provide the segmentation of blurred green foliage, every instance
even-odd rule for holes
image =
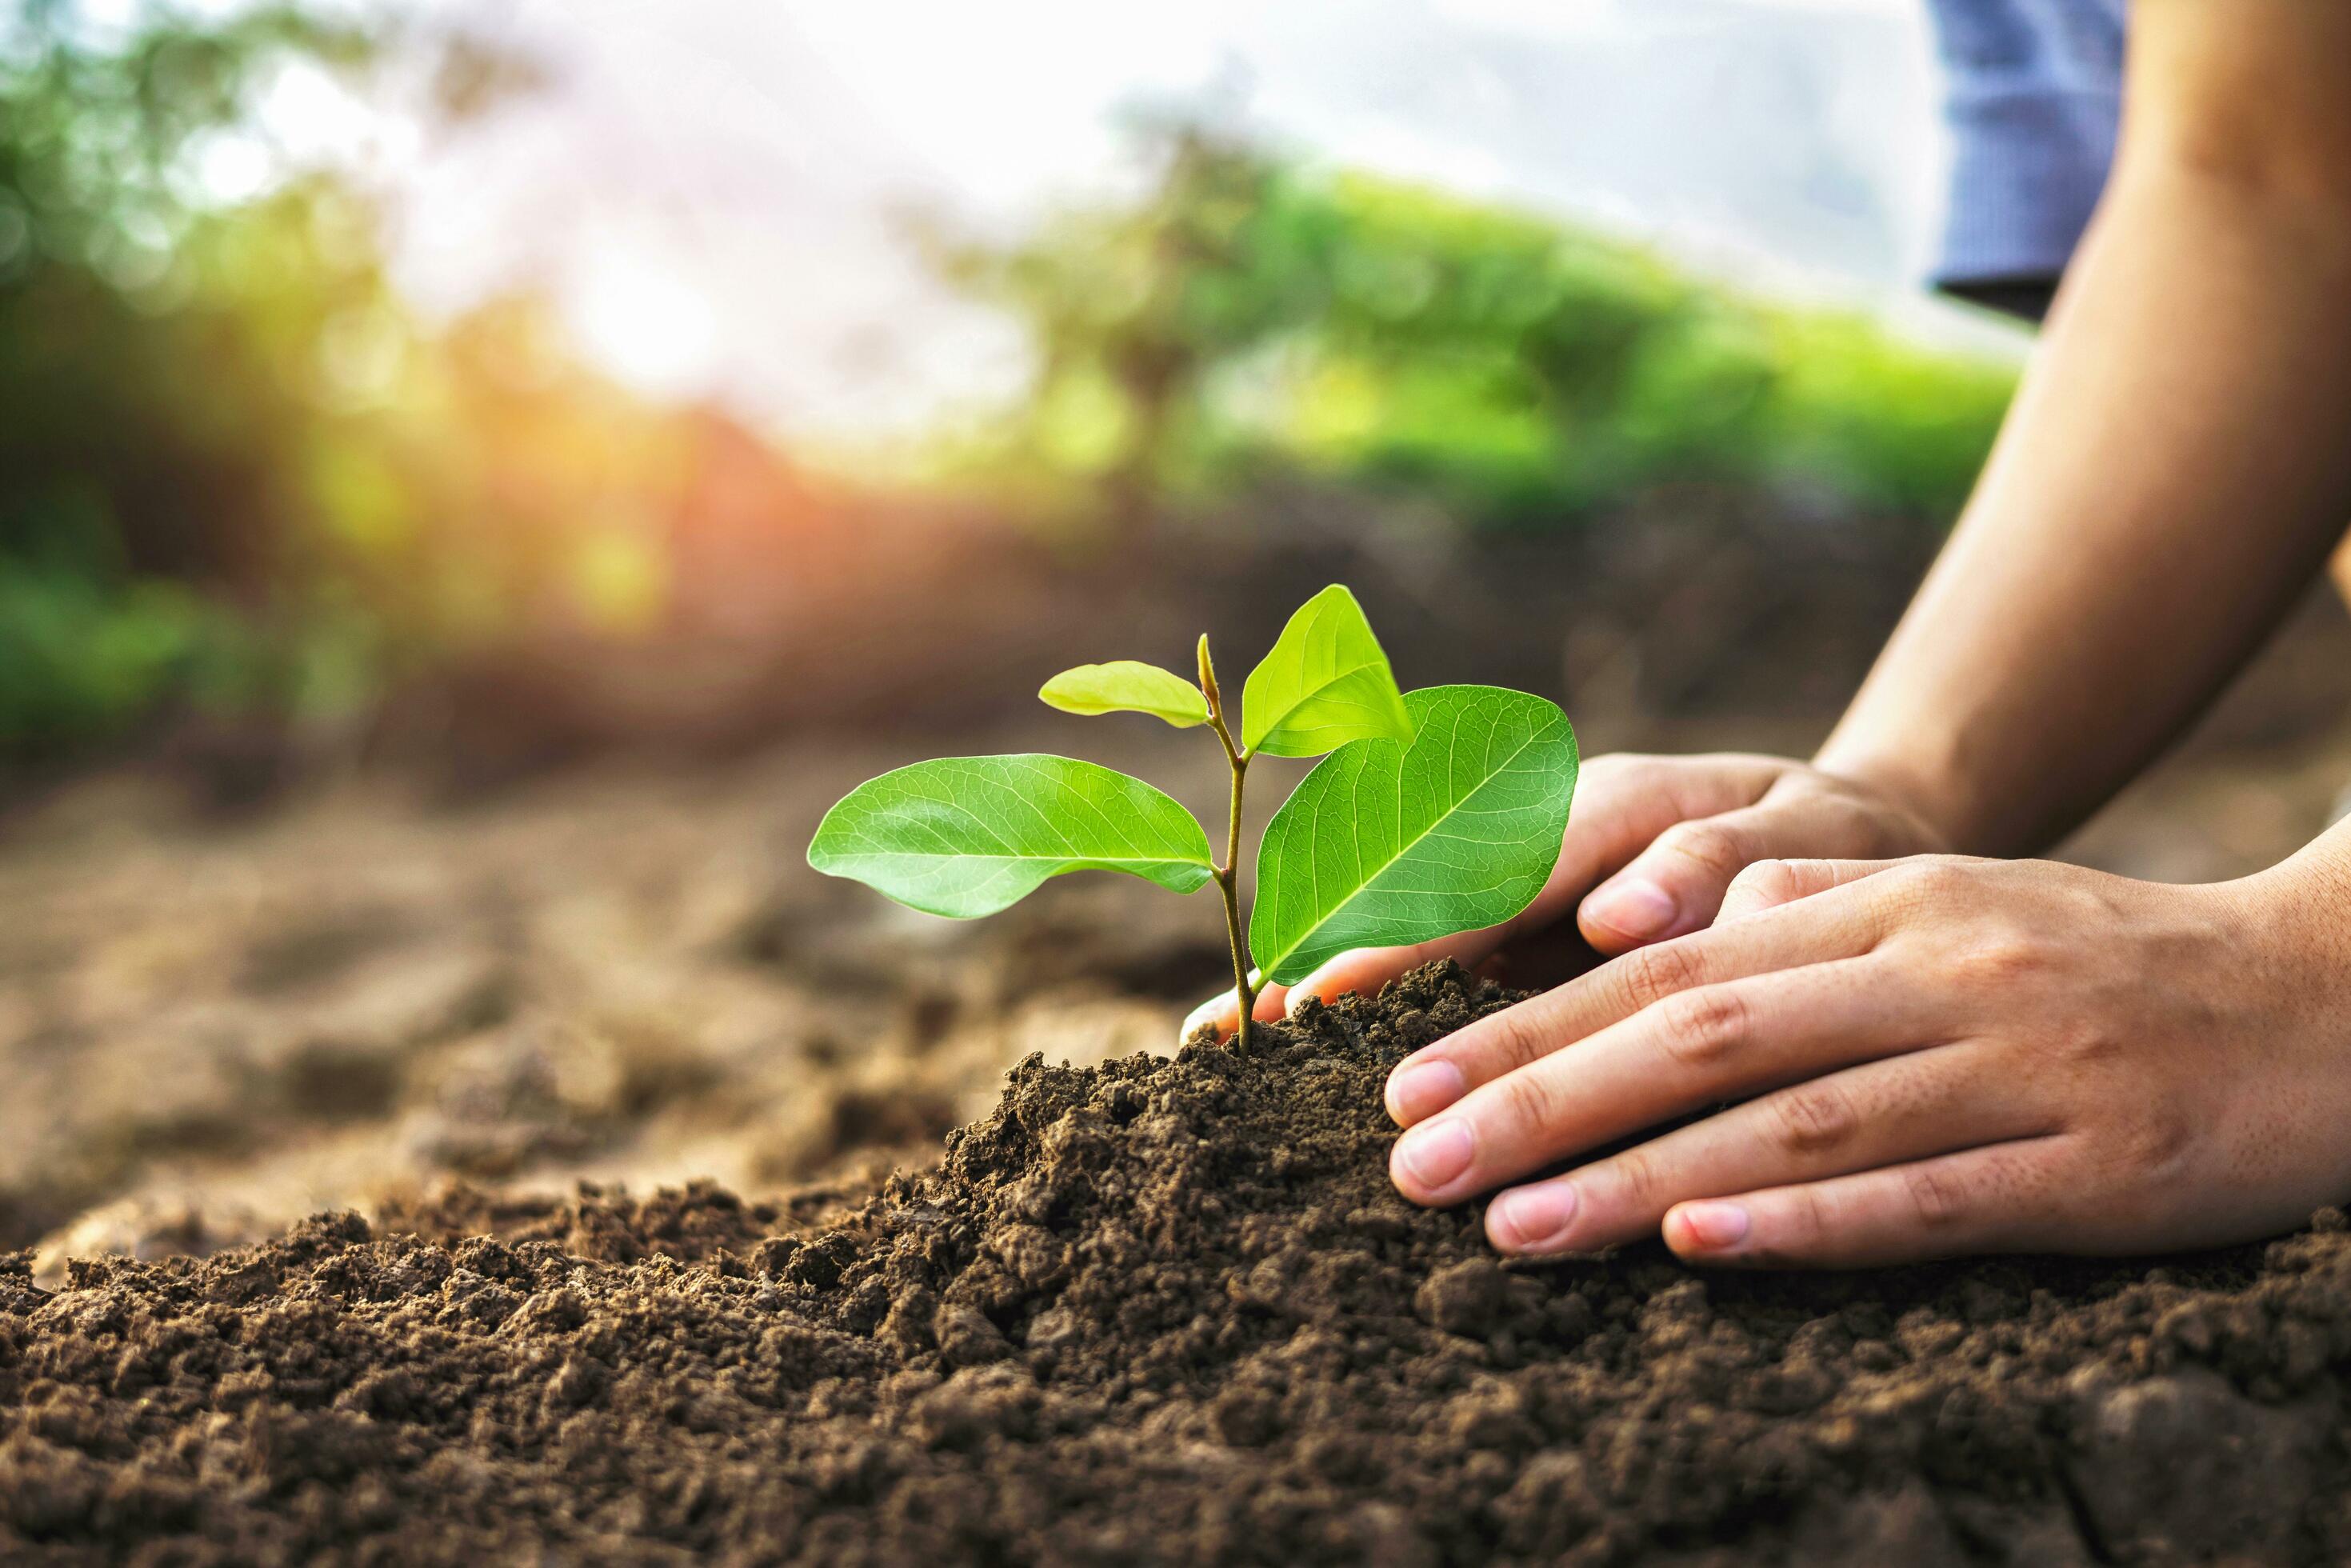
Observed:
[[[2013,367],[1907,345],[1865,318],[1768,304],[1690,277],[1640,248],[1546,219],[1388,180],[1311,168],[1181,123],[1157,130],[1159,177],[1134,201],[1065,213],[1010,246],[926,237],[938,267],[964,291],[1013,313],[1035,341],[1039,370],[1030,396],[954,452],[950,472],[987,476],[1030,497],[1133,511],[1229,490],[1276,466],[1419,494],[1489,524],[1547,525],[1588,516],[1647,486],[1694,480],[1823,491],[1838,504],[1947,523],[1963,499],[2012,391]]]
[[[127,724],[169,692],[231,700],[276,677],[266,627],[298,612],[267,597],[308,530],[294,526],[305,505],[287,476],[316,416],[314,347],[341,321],[391,308],[362,213],[328,181],[296,182],[245,206],[223,206],[206,190],[206,168],[244,129],[256,96],[291,58],[336,71],[364,66],[373,46],[363,34],[289,10],[262,7],[205,24],[165,16],[110,40],[56,0],[31,0],[0,26],[0,756],[44,753]]]
[[[772,446],[714,411],[650,405],[578,361],[538,301],[498,300],[444,328],[420,322],[386,277],[381,214],[351,176],[277,144],[265,101],[303,73],[364,95],[389,61],[426,65],[431,114],[446,122],[491,110],[532,73],[457,32],[391,34],[293,5],[178,11],[157,0],[128,25],[96,26],[67,0],[0,6],[0,766],[89,747],[170,712],[211,711],[289,721],[355,712],[405,675],[580,644],[769,620],[816,557],[857,549],[858,523],[801,484]],[[1010,245],[926,241],[946,276],[1021,322],[1040,361],[1031,394],[974,434],[940,444],[952,483],[1019,519],[1144,518],[1290,474],[1406,492],[1491,525],[1558,525],[1669,481],[1800,488],[1844,506],[1940,522],[1964,495],[2010,390],[2008,368],[1921,351],[1865,321],[1741,299],[1631,247],[1522,214],[1296,162],[1183,125],[1160,128],[1158,178],[1137,197],[1065,214]]]
[[[166,707],[293,720],[350,711],[402,673],[550,622],[600,629],[643,620],[662,504],[692,428],[676,411],[647,409],[565,353],[539,306],[499,301],[440,331],[419,323],[387,279],[377,206],[347,175],[277,144],[260,106],[273,87],[303,71],[360,94],[392,57],[430,67],[430,112],[444,123],[482,112],[532,78],[528,68],[458,34],[392,36],[282,5],[184,14],[152,5],[129,26],[96,26],[64,0],[30,0],[0,20],[0,763],[49,756],[120,733]]]

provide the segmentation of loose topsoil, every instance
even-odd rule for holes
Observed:
[[[2154,1266],[2005,1260],[1839,1277],[1698,1274],[1653,1248],[1544,1267],[1503,1266],[1483,1245],[1475,1211],[1418,1212],[1388,1188],[1380,1081],[1398,1056],[1508,999],[1493,986],[1432,967],[1371,1001],[1353,998],[1268,1030],[1249,1051],[1208,1046],[1082,1069],[1024,1063],[990,1116],[950,1136],[943,1164],[862,1197],[752,1205],[715,1187],[522,1204],[463,1191],[369,1221],[340,1213],[204,1261],[76,1263],[65,1290],[37,1289],[26,1255],[0,1264],[0,1555],[14,1560],[958,1563],[2117,1563],[2351,1561],[2343,1371],[2351,1362],[2351,1224],[2333,1210],[2283,1241]]]

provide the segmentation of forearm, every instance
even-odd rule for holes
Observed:
[[[1952,539],[1820,760],[1823,768],[1884,786],[1969,851],[2006,855],[2044,847],[2105,801],[2208,703],[2318,569],[2351,512],[2351,204],[2330,204],[2267,170],[2213,166],[2170,141],[2122,162],[1977,493]]]

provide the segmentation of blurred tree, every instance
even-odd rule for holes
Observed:
[[[375,40],[354,27],[267,7],[203,23],[163,13],[112,41],[62,0],[27,0],[0,29],[0,752],[34,752],[125,721],[172,684],[226,688],[250,674],[256,642],[224,605],[239,601],[256,618],[287,611],[266,602],[292,548],[294,449],[319,417],[319,366],[307,351],[338,320],[386,308],[387,293],[359,205],[327,180],[298,180],[240,206],[210,188],[223,163],[264,155],[246,130],[256,96],[291,59],[346,71],[371,59]]]
[[[381,304],[382,283],[367,247],[321,243],[357,217],[323,184],[297,184],[248,209],[223,211],[206,198],[204,155],[233,145],[218,140],[246,120],[256,91],[291,56],[347,67],[366,58],[364,37],[277,9],[247,12],[212,26],[165,19],[113,49],[91,44],[73,8],[56,0],[32,0],[0,41],[0,545],[21,564],[84,572],[164,573],[252,585],[263,577],[278,508],[274,456],[253,434],[289,432],[308,410],[315,371],[299,352],[332,315]]]
[[[1034,241],[1000,248],[949,237],[938,225],[918,226],[917,236],[942,274],[960,288],[1009,308],[1029,326],[1040,359],[1029,415],[1036,452],[1055,466],[1099,478],[1113,508],[1134,525],[1149,526],[1183,420],[1196,412],[1204,376],[1282,324],[1285,303],[1265,276],[1266,237],[1256,231],[1275,201],[1276,168],[1250,150],[1180,121],[1151,122],[1161,162],[1152,200],[1067,214]]]
[[[1227,487],[1273,464],[1424,494],[1484,522],[1539,524],[1572,519],[1664,481],[1802,486],[1940,523],[1956,512],[2011,391],[2010,368],[1907,346],[1864,319],[1768,306],[1683,274],[1638,247],[1532,215],[1366,175],[1319,171],[1179,118],[1143,123],[1150,183],[1138,198],[1061,214],[1012,244],[925,235],[942,276],[1020,320],[1035,346],[1032,392],[967,458],[1016,482],[1033,475],[1133,521],[1169,497]]]
[[[0,23],[0,762],[47,755],[119,731],[175,701],[287,717],[351,708],[399,672],[538,620],[644,621],[650,583],[637,543],[654,530],[677,437],[666,420],[572,362],[530,303],[504,301],[441,333],[422,327],[387,280],[376,204],[344,174],[302,163],[275,141],[261,104],[289,72],[320,73],[359,93],[392,56],[429,66],[430,113],[445,122],[477,116],[537,79],[529,65],[462,33],[395,33],[285,5],[193,13],[151,5],[130,26],[99,26],[64,0],[27,0]]]

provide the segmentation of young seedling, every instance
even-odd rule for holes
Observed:
[[[1557,706],[1527,693],[1458,685],[1403,693],[1353,595],[1334,584],[1301,606],[1245,683],[1238,709],[1225,700],[1204,635],[1197,645],[1198,685],[1153,664],[1127,660],[1073,668],[1046,684],[1040,695],[1048,705],[1076,714],[1144,713],[1180,728],[1207,726],[1218,740],[1229,768],[1230,800],[1224,861],[1214,860],[1204,828],[1178,801],[1142,780],[1089,762],[1042,754],[943,759],[903,767],[861,785],[826,813],[808,853],[816,871],[861,881],[915,910],[962,919],[998,912],[1056,875],[1080,870],[1123,871],[1186,894],[1214,882],[1222,898],[1244,1047],[1259,983],[1299,981],[1329,958],[1351,948],[1421,942],[1505,921],[1526,906],[1544,884],[1559,854],[1579,763],[1573,728]],[[1245,930],[1238,893],[1245,777],[1255,758],[1324,755],[1268,824],[1259,852],[1256,900]]]

